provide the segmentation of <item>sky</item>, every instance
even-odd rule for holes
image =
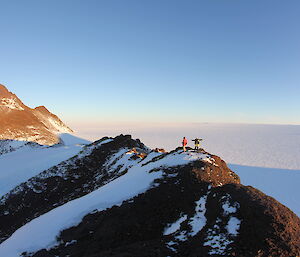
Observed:
[[[175,0],[102,0],[26,0],[0,0],[0,36],[0,83],[19,96],[25,104],[31,107],[43,105],[69,123],[78,124],[113,122],[216,122],[300,124],[300,29],[300,2],[296,0],[283,1],[279,0],[214,0],[210,1],[192,0],[179,1]]]

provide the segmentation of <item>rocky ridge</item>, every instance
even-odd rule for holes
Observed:
[[[76,225],[67,227],[58,233],[55,244],[45,249],[38,247],[34,250],[24,250],[23,256],[45,257],[64,256],[92,257],[101,256],[148,256],[291,256],[298,256],[300,252],[300,220],[294,213],[274,199],[251,187],[242,185],[237,175],[229,169],[223,160],[202,150],[196,151],[190,149],[185,153],[179,148],[167,153],[160,149],[150,150],[138,140],[133,140],[129,135],[113,138],[104,138],[87,146],[76,156],[44,172],[20,185],[0,199],[0,237],[3,242],[0,246],[0,255],[9,243],[10,235],[18,236],[18,227],[30,228],[30,220],[43,220],[52,209],[52,215],[71,206],[81,206],[85,197],[98,193],[96,199],[101,206],[101,196],[105,195],[105,188],[110,188],[106,200],[113,203],[97,209],[88,209]],[[149,178],[149,187],[142,186],[138,191],[123,198],[128,192],[124,189],[133,190]],[[114,205],[112,198],[119,194],[123,197]],[[32,229],[32,237],[37,236]]]
[[[6,87],[0,84],[0,140],[9,139],[14,140],[35,142],[44,145],[52,145],[60,142],[57,133],[70,133],[73,131],[67,126],[55,115],[49,112],[43,105],[32,109],[25,105],[23,103],[16,95],[8,91]]]

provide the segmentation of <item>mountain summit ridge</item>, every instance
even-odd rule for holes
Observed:
[[[0,93],[1,91],[5,92],[9,92],[9,89],[8,91],[7,87],[0,83]]]
[[[4,85],[0,84],[0,125],[1,123],[0,132],[0,140],[10,139],[11,140],[27,141],[34,142],[44,145],[51,145],[59,143],[58,133],[70,133],[74,132],[55,115],[50,112],[45,106],[39,106],[33,109],[27,106],[14,94],[7,89]]]
[[[205,256],[277,257],[298,256],[300,252],[300,220],[294,213],[271,197],[252,187],[242,185],[239,178],[226,164],[222,159],[203,150],[196,151],[190,148],[185,152],[178,148],[170,152],[165,152],[158,149],[151,150],[139,140],[134,140],[128,135],[121,135],[114,138],[106,137],[84,147],[79,154],[45,171],[21,184],[0,199],[0,255],[12,253],[9,257],[21,256],[32,257],[53,257],[57,256],[90,257],[106,256],[123,257],[194,257]]]

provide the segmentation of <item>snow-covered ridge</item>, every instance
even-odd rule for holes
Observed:
[[[153,181],[161,177],[164,169],[187,164],[194,161],[210,161],[211,157],[207,154],[199,153],[176,151],[167,154],[154,152],[147,153],[142,157],[138,157],[139,153],[137,150],[133,151],[127,148],[121,148],[118,152],[114,153],[106,162],[107,171],[121,173],[121,176],[92,192],[84,196],[69,202],[31,221],[19,229],[7,240],[0,245],[0,255],[15,256],[25,251],[29,252],[33,252],[45,247],[51,247],[58,243],[56,239],[60,231],[74,225],[78,224],[85,215],[96,209],[101,210],[112,207],[114,205],[119,205],[124,201],[146,191],[154,185]],[[112,139],[108,139],[101,142],[97,145],[92,145],[86,146],[78,156],[58,165],[56,169],[51,169],[40,174],[38,177],[53,176],[64,176],[65,166],[74,165],[73,160],[86,157],[91,152],[93,148],[112,141]],[[57,220],[58,222],[50,228],[48,226],[50,220]],[[36,235],[37,238],[33,238],[32,235]]]
[[[105,138],[92,144],[83,147],[80,153],[66,161],[39,174],[25,183],[26,190],[9,199],[0,209],[0,217],[5,221],[10,213],[2,214],[7,210],[15,210],[14,205],[20,208],[15,216],[11,215],[10,220],[22,216],[24,220],[13,225],[13,229],[0,229],[2,240],[0,247],[0,256],[11,257],[19,257],[22,252],[27,252],[26,257],[33,256],[65,256],[67,252],[71,256],[83,256],[78,249],[86,249],[102,241],[92,252],[102,251],[99,255],[106,252],[116,240],[122,240],[123,244],[117,247],[122,250],[134,243],[143,247],[147,244],[161,251],[159,256],[184,256],[187,251],[202,256],[214,255],[227,256],[232,252],[235,257],[243,253],[236,249],[237,241],[247,245],[248,234],[256,235],[255,231],[249,231],[249,226],[256,224],[248,206],[259,206],[265,201],[272,201],[254,210],[260,212],[262,216],[270,216],[269,211],[279,210],[286,211],[283,207],[254,190],[239,184],[239,180],[220,158],[203,151],[190,150],[184,153],[180,148],[167,153],[148,149],[138,140],[133,140],[129,135],[113,138]],[[273,217],[293,218],[290,213],[273,216]],[[264,226],[267,234],[271,226],[262,222],[260,227]],[[12,203],[21,197],[28,200],[23,202]],[[30,199],[35,199],[36,205],[30,205]],[[80,239],[89,237],[89,242]],[[49,201],[52,195],[56,198]],[[34,213],[27,211],[34,209]],[[116,217],[121,218],[115,222]]]
[[[32,142],[11,140],[0,140],[0,167],[1,165],[0,174],[0,203],[3,203],[5,197],[2,197],[13,189],[12,192],[16,192],[23,186],[17,187],[17,186],[44,171],[78,154],[82,150],[83,146],[82,144],[76,144],[76,137],[72,137],[72,144],[51,146],[41,145]],[[77,141],[81,143],[82,139],[78,139]]]
[[[36,143],[26,141],[8,140],[0,140],[0,155],[12,152],[22,148],[27,147],[28,149],[35,148],[45,148],[48,146],[43,146]]]
[[[100,147],[101,145],[112,141],[112,139],[108,139],[101,141],[97,144],[92,144],[84,146],[76,145],[72,147],[76,148],[75,154],[79,151],[79,153],[69,159],[63,161],[57,165],[49,169],[43,171],[38,174],[30,174],[34,176],[27,181],[17,186],[11,190],[8,194],[4,195],[0,198],[0,204],[3,204],[9,196],[16,194],[22,191],[26,187],[30,188],[35,191],[37,186],[39,189],[41,186],[40,179],[44,179],[55,176],[66,177],[66,171],[72,167],[76,167],[75,163],[79,160],[84,158],[90,154],[96,147]],[[71,146],[65,146],[57,147],[54,146],[45,148],[60,152],[61,149],[69,149]],[[1,165],[1,158],[0,163]],[[1,197],[1,193],[0,196]]]
[[[103,166],[105,160],[115,153],[124,146],[138,146],[145,151],[148,151],[143,145],[137,141],[132,140],[130,136],[124,136],[116,137],[116,139],[104,138],[86,146],[78,145],[75,140],[68,135],[64,135],[62,144],[47,148],[58,152],[62,149],[67,149],[75,147],[81,149],[80,153],[53,167],[36,174],[27,181],[18,185],[12,190],[3,196],[0,202],[0,220],[10,214],[20,217],[15,222],[9,221],[14,228],[10,230],[9,225],[4,229],[0,230],[0,242],[4,240],[19,227],[36,217],[45,213],[56,207],[89,193],[103,185],[108,183],[121,175],[117,171],[109,174]],[[4,177],[4,182],[2,190],[6,190],[11,183],[17,184],[15,180],[9,182],[6,186],[5,179],[10,179]],[[29,174],[33,175],[32,170]],[[70,145],[71,142],[76,145]]]

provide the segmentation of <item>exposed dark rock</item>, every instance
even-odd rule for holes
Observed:
[[[300,255],[300,220],[293,212],[272,198],[253,188],[241,185],[239,177],[227,167],[226,163],[217,156],[211,155],[202,149],[197,152],[189,148],[188,157],[179,148],[169,153],[161,151],[151,151],[139,141],[122,135],[113,139],[105,138],[90,145],[79,155],[33,178],[5,196],[1,201],[0,210],[0,219],[1,237],[6,238],[19,227],[35,217],[69,201],[93,191],[125,174],[133,166],[139,164],[141,168],[148,166],[152,168],[148,172],[162,171],[162,176],[154,181],[148,190],[124,202],[120,205],[101,211],[95,211],[85,216],[79,225],[62,231],[57,239],[59,244],[51,249],[42,249],[35,253],[24,253],[23,256],[46,257],[105,257],[109,256],[120,257],[164,257],[168,256],[187,257],[212,256],[267,257],[295,257]],[[187,164],[168,167],[154,164],[171,156],[182,158],[189,157],[191,161]],[[126,159],[126,165],[122,165],[122,158]],[[155,157],[148,159],[150,153]],[[9,215],[4,214],[9,211]]]
[[[272,198],[251,187],[246,187],[238,183],[238,181],[219,187],[210,187],[210,184],[198,179],[198,175],[194,167],[187,166],[166,170],[164,178],[159,181],[159,186],[152,188],[145,193],[137,196],[133,200],[125,202],[119,207],[115,206],[105,211],[87,215],[79,225],[66,230],[61,233],[59,240],[61,244],[47,252],[51,257],[58,256],[87,257],[116,256],[146,257],[163,256],[278,256],[285,257],[298,255],[300,250],[300,227],[299,218],[288,209]],[[207,196],[205,216],[206,220],[204,228],[193,236],[191,221],[195,214],[195,204],[200,198]],[[210,253],[214,249],[204,244],[208,241],[209,235],[222,236],[224,241],[231,240],[222,253]],[[180,230],[169,235],[163,235],[168,224],[176,222],[182,215],[187,215],[187,220],[181,223]],[[241,221],[238,236],[229,235],[226,227],[232,217]],[[226,214],[224,210],[224,204],[236,208],[236,212]],[[183,233],[185,240],[181,241],[175,237]],[[167,246],[170,241],[175,242],[172,248]],[[217,244],[223,244],[221,239]],[[177,174],[177,176],[168,176],[172,174]],[[38,257],[39,252],[33,257]]]
[[[39,175],[22,184],[0,199],[0,243],[7,238],[17,229],[29,221],[69,201],[91,192],[97,188],[122,175],[114,170],[114,172],[109,172],[108,167],[103,166],[108,158],[121,149],[126,148],[130,149],[135,147],[147,151],[145,146],[139,141],[134,140],[128,135],[120,135],[109,142],[102,145],[100,144],[109,138],[105,138],[95,142],[87,147],[83,152],[67,161],[61,163],[61,164],[43,172]],[[85,151],[88,155],[84,155]]]

